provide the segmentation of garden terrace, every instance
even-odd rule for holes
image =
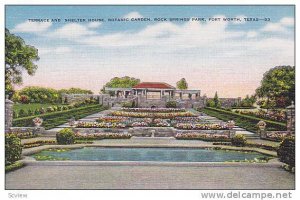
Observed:
[[[227,124],[199,124],[183,123],[179,123],[174,126],[174,127],[178,129],[189,130],[229,130],[229,126],[228,128]]]
[[[186,110],[181,108],[122,108],[122,111],[131,112],[149,112],[153,113],[151,112],[160,113],[167,113],[182,112],[186,112]]]
[[[191,117],[196,116],[196,115],[192,113],[187,111],[181,112],[159,113],[141,112],[133,112],[119,111],[115,111],[110,114],[113,116],[121,116],[126,117],[143,118],[158,118],[169,119],[173,119],[177,117]]]
[[[101,111],[105,109],[106,109],[106,107],[102,107],[98,105],[88,105],[83,107],[75,108],[68,110],[60,111],[38,115],[37,115],[26,117],[15,119],[13,121],[13,126],[18,127],[31,127],[33,126],[33,122],[32,120],[37,117],[41,118],[44,120],[43,125],[44,128],[45,126],[45,129],[50,129],[62,124],[66,123],[70,118],[74,117],[77,119],[83,118],[84,117]]]
[[[240,114],[252,116],[260,118],[267,120],[270,120],[278,122],[286,122],[286,111],[281,109],[282,110],[270,110],[266,111],[261,109],[259,110],[253,110],[255,111],[249,110],[236,110],[233,112]]]
[[[231,140],[228,134],[208,134],[196,133],[190,132],[192,133],[177,133],[175,136],[176,139],[191,140],[200,140],[207,141],[230,142]]]
[[[215,117],[224,121],[234,120],[236,124],[237,125],[247,130],[252,132],[256,132],[257,130],[256,126],[259,121],[265,121],[267,125],[267,130],[274,131],[279,130],[281,131],[286,130],[286,124],[281,122],[276,122],[252,116],[245,115],[236,113],[229,111],[215,108],[207,107],[201,110],[208,115]]]
[[[76,133],[75,136],[76,139],[79,140],[92,140],[109,139],[129,139],[133,136],[131,134],[127,133],[89,133],[91,134]]]

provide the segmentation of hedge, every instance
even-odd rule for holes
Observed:
[[[278,149],[277,153],[280,161],[285,163],[292,167],[295,167],[295,138],[293,137],[286,137],[281,143]]]
[[[17,135],[11,134],[5,134],[5,165],[10,165],[17,161],[17,160],[21,159],[22,148],[21,145],[21,139],[16,136]]]
[[[257,130],[257,126],[256,126],[259,121],[265,121],[267,125],[266,129],[270,131],[282,131],[286,130],[286,125],[285,123],[277,122],[256,117],[232,112],[220,109],[208,107],[206,107],[201,111],[211,116],[213,116],[220,119],[225,121],[234,120],[237,125],[247,130],[252,132],[256,132]]]
[[[5,173],[10,172],[21,168],[26,165],[22,162],[21,162],[18,161],[14,163],[9,165],[5,166]]]
[[[105,109],[106,109],[106,107],[102,107],[99,105],[91,105],[93,106],[88,106],[76,108],[69,110],[61,111],[53,113],[49,113],[38,115],[27,117],[20,118],[16,119],[13,120],[13,126],[18,127],[30,127],[34,126],[32,120],[37,117],[38,117],[42,118],[44,122],[43,122],[42,126],[46,129],[50,129],[62,124],[66,123],[70,118],[75,117],[75,119],[79,119],[89,115],[92,114],[99,112]]]

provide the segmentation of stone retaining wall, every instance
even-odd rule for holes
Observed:
[[[45,133],[45,128],[41,127],[10,127],[8,131],[9,132],[16,132],[20,133],[31,132],[34,134],[41,134]]]
[[[159,137],[173,137],[178,133],[189,133],[210,134],[224,134],[228,135],[232,138],[235,134],[235,130],[179,130],[172,127],[135,127],[126,129],[106,128],[73,128],[74,132],[77,133],[83,133],[87,134],[98,133],[109,133],[107,132],[116,133],[129,133],[137,137],[152,137],[150,136]]]

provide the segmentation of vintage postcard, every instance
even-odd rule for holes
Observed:
[[[244,190],[288,190],[276,193],[274,198],[291,198],[289,190],[295,189],[295,5],[5,5],[5,114],[5,174],[5,190],[32,190],[36,189],[77,190],[143,189]],[[212,198],[215,193],[201,193],[201,198]]]

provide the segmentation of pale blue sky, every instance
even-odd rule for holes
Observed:
[[[33,45],[39,49],[40,58],[38,72],[32,77],[25,76],[23,86],[32,85],[39,85],[58,88],[67,87],[82,87],[98,92],[103,84],[115,76],[123,76],[127,75],[137,77],[144,81],[163,81],[174,85],[180,78],[185,77],[191,89],[200,89],[210,97],[217,91],[222,97],[230,97],[243,96],[254,93],[254,89],[258,86],[264,72],[277,65],[294,65],[294,6],[288,6],[6,6],[6,27],[13,33],[20,36],[29,44]],[[125,16],[132,17],[148,17],[152,19],[156,17],[202,17],[206,18],[207,22],[108,22],[106,18],[120,18]],[[73,18],[102,18],[107,21],[100,23],[31,23],[27,21],[32,18],[60,18],[61,20]],[[246,17],[270,18],[271,21],[245,22],[211,22],[207,20],[214,17],[236,17],[242,19]]]

